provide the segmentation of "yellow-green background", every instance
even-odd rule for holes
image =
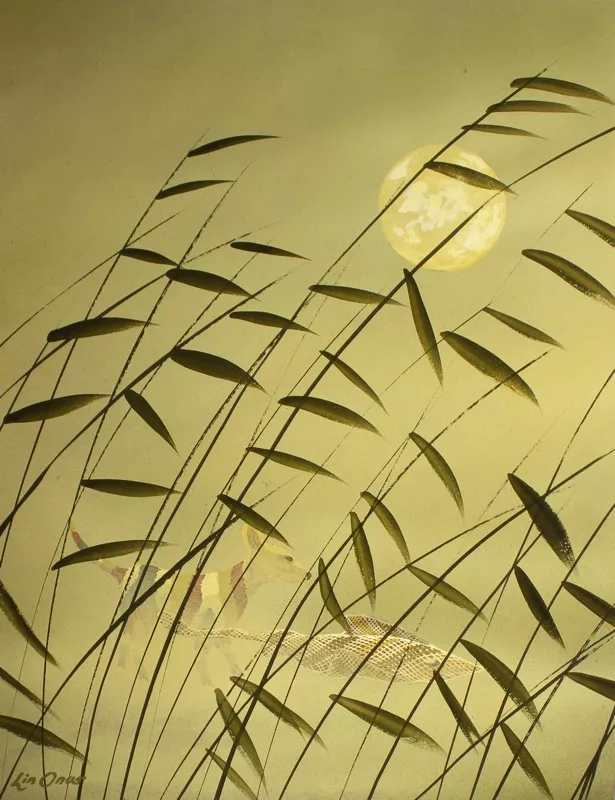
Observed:
[[[381,178],[399,157],[421,145],[446,141],[507,93],[510,79],[537,72],[557,60],[548,74],[589,85],[615,96],[613,9],[605,2],[305,2],[44,2],[0,3],[2,122],[0,126],[2,338],[79,276],[121,247],[134,223],[181,156],[204,134],[207,140],[240,133],[272,133],[282,138],[190,160],[177,179],[241,178],[195,252],[266,225],[253,237],[309,256],[310,263],[256,259],[237,280],[251,291],[290,269],[292,274],[251,307],[289,315],[375,212]],[[529,448],[549,432],[519,473],[537,489],[545,490],[573,429],[612,368],[613,313],[520,256],[521,248],[537,247],[561,253],[614,289],[612,249],[568,218],[538,238],[590,183],[577,209],[614,221],[613,139],[607,137],[525,181],[508,205],[508,224],[496,248],[479,265],[458,274],[421,273],[417,276],[436,331],[453,328],[498,294],[494,307],[546,330],[566,346],[524,373],[541,402],[540,410],[502,388],[438,441],[466,499],[466,524],[471,526]],[[407,308],[385,309],[344,355],[382,396],[391,417],[372,407],[337,374],[328,373],[318,394],[366,413],[384,437],[354,431],[328,464],[349,486],[315,480],[280,524],[303,563],[311,565],[339,525],[348,534],[347,513],[437,392],[435,377],[424,360],[387,393],[383,391],[420,352]],[[267,418],[357,309],[334,301],[317,301],[300,318],[319,338],[290,333],[258,377],[273,399],[249,391],[167,536],[172,544],[156,561],[168,567],[189,543],[264,413]],[[47,576],[91,438],[86,436],[64,456],[15,520],[0,577],[40,636],[45,634],[54,581]],[[528,744],[557,798],[568,798],[599,740],[612,704],[568,681]],[[532,128],[547,140],[470,135],[464,140],[507,181],[614,122],[613,107],[579,100],[589,115],[499,115],[493,121]],[[82,565],[60,575],[50,642],[62,669],[49,668],[48,689],[52,690],[107,623],[119,594],[113,581],[94,566]],[[463,529],[454,504],[425,463],[419,463],[389,498],[414,557]],[[171,428],[184,457],[229,387],[167,364],[146,394]],[[336,799],[366,727],[338,708],[322,728],[330,753],[311,747],[286,796],[295,800]],[[130,418],[96,475],[172,482],[182,461],[137,420]],[[158,504],[86,493],[74,518],[88,544],[145,536]],[[22,330],[0,353],[4,386],[17,378],[39,351],[48,330],[81,317],[103,273],[99,271]],[[214,708],[213,691],[191,677],[142,796],[155,798]],[[612,463],[607,459],[554,499],[578,553],[611,504]],[[135,334],[79,343],[60,393],[110,391]],[[114,668],[100,706],[84,797],[100,798],[130,683],[130,674]],[[442,345],[446,385],[417,430],[430,439],[492,385]],[[375,227],[329,279],[379,292],[398,282],[403,264]],[[451,574],[454,585],[481,603],[511,562],[527,527],[523,518]],[[168,293],[129,372],[133,376],[172,344],[205,303],[205,295],[179,286]],[[176,259],[223,190],[215,189],[159,203],[147,224],[181,210],[176,220],[141,242]],[[513,582],[507,590],[484,645],[514,667],[535,624]],[[375,795],[383,800],[414,797],[442,767],[437,756],[400,745]],[[227,320],[194,344],[249,367],[272,332]],[[612,447],[612,390],[607,388],[563,465],[562,477]],[[177,643],[156,717],[147,716],[126,798],[134,800],[144,762],[193,651],[186,642]],[[281,448],[322,462],[345,434],[337,425],[300,414]],[[12,506],[36,426],[7,427],[2,436],[2,515]],[[463,330],[518,368],[543,350],[482,316]],[[612,601],[612,525],[608,521],[572,579]],[[301,670],[288,702],[314,724],[342,682]],[[76,734],[92,661],[59,699],[52,729],[72,742]],[[464,626],[467,616],[437,599],[419,633],[446,650]],[[389,745],[385,735],[372,733],[345,795],[350,800],[364,798]],[[595,620],[566,595],[553,608],[570,655],[584,641]],[[290,594],[280,585],[263,588],[246,613],[245,626],[256,631],[273,627]],[[565,574],[562,566],[543,543],[523,563],[545,597],[550,598]],[[530,688],[555,669],[565,656],[540,632],[520,676]],[[405,575],[382,588],[376,614],[393,621],[422,591],[417,581]],[[286,730],[276,737],[267,770],[272,798],[276,796],[302,743]],[[95,310],[164,270],[124,258]],[[91,410],[48,424],[27,485]],[[434,688],[414,720],[445,746],[452,732],[451,716]],[[500,702],[501,690],[484,673],[477,678],[468,709],[480,730],[488,725]],[[367,526],[379,578],[400,566],[399,556],[374,519]],[[475,798],[490,798],[510,757],[500,733]],[[468,756],[446,783],[441,798],[466,798],[479,760]],[[1,621],[2,667],[18,675],[24,647],[6,621]],[[61,361],[56,356],[27,387],[18,405],[48,397]],[[194,265],[231,277],[246,259],[228,248]],[[212,558],[211,569],[220,569],[243,557],[237,524]],[[288,478],[288,470],[269,465],[247,497],[251,503]],[[478,536],[474,534],[421,563],[432,572],[442,571]],[[386,708],[407,714],[421,687],[401,684],[389,693]],[[264,759],[273,723],[268,712],[258,709],[249,728]],[[306,479],[300,478],[261,507],[270,520],[278,518]],[[2,713],[36,720],[34,708],[2,686]],[[520,769],[514,768],[501,798],[539,796]],[[611,797],[613,745],[607,748],[592,798]],[[360,576],[351,558],[337,586],[342,603],[360,592]],[[40,693],[41,659],[28,651],[21,680]],[[359,679],[347,694],[378,703],[384,686]],[[117,797],[130,738],[124,735],[107,797]],[[586,671],[614,678],[608,647],[585,664]],[[117,313],[146,316],[157,294],[152,289]],[[293,627],[307,632],[321,606],[316,593]],[[31,744],[16,771],[40,774],[40,755]],[[214,653],[215,684],[228,691],[228,672]],[[51,752],[46,766],[67,774],[70,758]],[[271,687],[282,698],[292,672],[288,666]],[[506,486],[493,511],[512,507],[517,499]],[[258,443],[267,447],[287,411],[282,411]],[[258,461],[251,455],[233,489],[238,492]],[[213,767],[201,797],[213,797],[217,768]],[[10,768],[21,744],[11,737],[5,764]],[[110,416],[108,435],[126,408],[121,402]],[[250,659],[253,645],[236,645],[237,658]],[[480,644],[484,626],[478,622],[467,636]],[[134,730],[139,703],[129,708],[128,731]],[[5,797],[43,797],[39,787]],[[528,728],[519,714],[511,724],[519,736]],[[249,768],[238,758],[235,765],[253,785]],[[416,631],[423,606],[405,624]],[[460,696],[464,680],[450,684]],[[240,796],[229,784],[224,796]]]

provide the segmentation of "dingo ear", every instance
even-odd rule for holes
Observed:
[[[258,531],[245,523],[242,532],[242,536],[246,547],[249,553],[257,550],[261,545],[265,537]]]

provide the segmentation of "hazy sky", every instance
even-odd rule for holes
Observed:
[[[216,216],[196,252],[244,233],[310,257],[310,262],[274,264],[259,259],[238,280],[251,291],[291,270],[258,307],[288,316],[375,213],[381,182],[392,165],[417,147],[445,142],[509,92],[510,80],[549,68],[548,75],[588,85],[615,98],[615,23],[611,4],[602,0],[497,2],[441,0],[199,2],[140,0],[0,2],[0,198],[1,339],[68,285],[120,247],[174,166],[195,143],[237,134],[272,134],[281,138],[188,161],[175,180],[241,178]],[[520,256],[522,248],[551,249],[581,266],[615,292],[612,249],[570,219],[553,222],[589,186],[576,208],[613,222],[615,138],[606,137],[525,181],[507,205],[507,225],[494,251],[472,269],[447,275],[423,270],[417,278],[436,330],[452,329],[487,303],[545,330],[566,346],[526,372],[542,408],[502,390],[450,431],[441,443],[466,497],[466,527],[476,522],[510,472],[544,434],[549,434],[519,474],[544,491],[575,426],[612,368],[613,313]],[[286,522],[302,562],[311,565],[359,496],[433,399],[419,432],[431,438],[492,385],[443,346],[444,395],[425,361],[384,396],[391,417],[373,409],[339,375],[329,375],[320,394],[346,404],[375,421],[384,439],[355,432],[330,463],[350,484],[309,491]],[[261,377],[272,399],[250,394],[234,429],[231,425],[169,538],[175,545],[186,545],[242,453],[256,424],[294,384],[357,310],[332,302],[299,318],[320,336],[287,339]],[[52,584],[48,580],[41,610],[34,616],[38,595],[72,499],[89,441],[77,444],[18,517],[0,574],[38,630],[44,633]],[[613,106],[571,100],[590,115],[513,115],[492,121],[535,130],[544,140],[470,134],[463,145],[480,154],[506,182],[614,123]],[[574,752],[577,777],[595,747],[611,707],[574,686],[554,711],[544,738],[532,737],[552,787],[570,793],[574,784],[565,771]],[[65,671],[105,625],[117,598],[115,584],[93,567],[72,580],[64,577],[52,639]],[[393,497],[414,556],[462,529],[457,508],[424,462]],[[165,365],[148,396],[171,428],[184,458],[229,387],[201,383],[175,365]],[[407,309],[387,309],[346,355],[377,391],[383,391],[421,353]],[[136,423],[118,437],[99,474],[172,482],[183,460]],[[42,348],[47,331],[83,316],[102,272],[49,308],[0,352],[3,387],[18,377]],[[89,543],[144,536],[157,508],[89,493],[75,515]],[[407,266],[375,226],[329,280],[387,292]],[[223,190],[214,189],[158,203],[146,226],[178,211],[181,215],[141,243],[176,260]],[[557,497],[577,553],[610,507],[611,462]],[[66,374],[62,392],[110,392],[133,334],[101,347],[84,342]],[[176,286],[133,370],[134,375],[174,341],[203,306],[203,298]],[[511,563],[526,528],[519,522],[512,533],[455,572],[455,584],[481,602],[494,585],[493,567]],[[508,591],[487,645],[512,664],[534,623],[515,588]],[[228,320],[196,343],[248,367],[271,335]],[[465,332],[517,368],[544,351],[482,315]],[[560,478],[615,445],[608,393],[576,442]],[[3,431],[2,517],[13,503],[34,428]],[[312,753],[289,800],[339,797],[345,772],[326,780],[337,760]],[[343,435],[308,418],[289,432],[283,447],[320,463]],[[584,560],[576,582],[612,599],[612,548],[606,531]],[[417,790],[436,775],[437,763],[398,759],[383,782],[382,800],[398,798],[400,782]],[[466,618],[435,603],[420,634],[447,649]],[[97,310],[162,270],[123,259]],[[313,718],[339,684],[304,674],[295,708]],[[245,620],[255,630],[273,625],[290,593],[268,586]],[[532,574],[550,598],[564,573],[544,544],[529,559]],[[101,788],[113,744],[117,697],[105,707],[100,760],[92,767],[90,785]],[[592,623],[570,598],[561,598],[561,617],[570,649],[580,646]],[[563,660],[555,645],[543,635],[525,675],[532,686]],[[379,596],[378,615],[391,620],[419,595],[415,582],[402,591],[388,585]],[[71,419],[48,427],[29,481],[74,431]],[[357,723],[350,742],[341,712],[324,731],[340,744],[340,762],[349,767],[364,730]],[[502,694],[483,674],[475,706],[480,727],[494,714]],[[227,248],[196,264],[229,277],[245,262]],[[59,364],[52,361],[30,385],[22,402],[32,402],[48,395]],[[434,725],[445,742],[451,722],[435,699],[416,724]],[[73,741],[83,697],[68,698],[62,733]],[[400,567],[398,555],[388,540],[376,552],[379,575]],[[297,743],[282,741],[272,785],[285,778]],[[256,484],[251,502],[289,477],[273,466]],[[387,749],[376,736],[364,769],[368,787]],[[467,545],[465,540],[423,565],[434,572],[445,569]],[[242,557],[238,535],[211,562],[216,570]],[[408,710],[419,690],[394,687],[389,708]],[[11,639],[9,668],[19,673],[22,646],[0,619],[0,634]],[[146,316],[157,294],[150,293],[121,309],[126,316]],[[283,512],[297,491],[290,486],[266,507],[272,519]],[[501,798],[518,796],[531,785],[518,769]],[[362,588],[352,562],[342,592],[347,601]],[[40,686],[40,660],[29,655],[23,679]],[[307,631],[320,607],[314,595],[297,623]],[[192,703],[179,709],[190,738],[197,732]],[[381,687],[362,681],[355,695],[378,701]],[[580,747],[573,736],[580,714],[592,735]],[[162,783],[176,764],[175,753],[155,765]],[[517,500],[508,487],[491,512],[509,509]],[[348,800],[363,799],[361,774],[350,785]],[[489,777],[475,798],[488,800],[498,781]],[[614,677],[605,658],[593,662],[594,671]],[[501,741],[495,765],[503,770],[508,756]],[[177,547],[159,556],[166,566],[179,557]],[[452,782],[441,798],[461,799]],[[25,769],[41,769],[33,750]],[[249,461],[240,477],[246,480],[257,461]],[[191,649],[178,645],[187,665]],[[472,781],[470,766],[459,781]]]

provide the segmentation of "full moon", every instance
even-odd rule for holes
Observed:
[[[457,234],[423,266],[429,269],[443,271],[459,270],[469,267],[490,251],[497,241],[504,226],[506,214],[506,201],[503,193],[495,194],[489,190],[478,188],[436,172],[426,169],[380,218],[385,236],[394,249],[412,265],[416,265],[461,222],[493,195],[493,199]],[[379,194],[379,210],[383,209],[400,188],[428,161],[442,148],[438,145],[428,145],[414,151],[397,162],[386,175]],[[470,168],[496,178],[496,173],[480,156],[452,145],[437,159]]]

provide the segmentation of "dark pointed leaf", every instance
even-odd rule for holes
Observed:
[[[544,499],[531,487],[511,472],[508,477],[512,487],[522,502],[537,529],[563,564],[570,568],[574,565],[575,559],[570,540],[561,520]]]
[[[167,546],[167,543],[148,540],[123,540],[121,541],[111,542],[84,548],[66,556],[54,563],[51,569],[56,570],[70,565],[103,559],[115,558],[133,553],[152,549],[156,547]]]
[[[161,254],[154,251],[142,248],[128,247],[121,250],[121,255],[138,260],[156,264],[174,267],[176,266],[176,262]]]
[[[101,492],[124,496],[137,498],[165,496],[170,493],[179,494],[179,492],[170,488],[155,484],[131,480],[117,479],[85,479],[81,481],[81,485]]]
[[[221,357],[199,351],[182,348],[174,348],[170,355],[171,360],[184,367],[200,373],[206,375],[235,383],[252,387],[264,392],[265,391],[250,374],[232,362]]]
[[[354,551],[357,562],[369,599],[371,608],[373,613],[375,608],[376,598],[376,583],[373,559],[367,538],[362,525],[356,513],[351,511],[350,515],[352,538]]]
[[[406,563],[410,563],[410,554],[404,537],[400,527],[390,510],[386,507],[382,501],[368,491],[364,491],[360,495],[368,504],[373,512],[391,537],[401,553]]]
[[[485,616],[473,602],[463,594],[451,585],[434,575],[413,565],[408,565],[407,568],[411,573],[444,599],[480,618],[486,620]]]
[[[551,113],[574,113],[581,114],[585,113],[565,104],[547,101],[529,100],[510,100],[489,106],[487,110],[488,113],[509,112],[528,112]]]
[[[289,396],[281,399],[277,402],[282,405],[300,409],[346,425],[363,429],[380,435],[376,428],[357,413],[339,404],[326,400],[309,396]]]
[[[615,226],[599,218],[580,212],[570,209],[564,212],[573,219],[583,225],[610,245],[615,248]]]
[[[483,310],[488,314],[523,336],[530,339],[562,348],[560,343],[540,330],[516,318],[486,306]]]
[[[69,340],[104,335],[123,331],[151,324],[144,321],[117,317],[98,317],[90,319],[81,320],[53,330],[48,333],[47,338],[47,342]]]
[[[538,76],[531,78],[526,77],[514,79],[509,85],[513,88],[524,88],[545,91],[585,99],[590,99],[610,104],[614,104],[612,100],[605,95],[597,91],[583,85],[553,78],[543,77]]]
[[[131,407],[146,424],[166,441],[177,453],[177,448],[168,430],[161,419],[149,403],[143,396],[132,390],[128,389],[124,393],[125,398]]]
[[[239,311],[230,313],[229,318],[237,319],[268,327],[314,333],[307,328],[292,320],[276,314],[258,311]]]
[[[466,361],[484,374],[538,405],[537,399],[529,385],[521,378],[519,374],[493,353],[475,342],[451,331],[440,332],[440,336]]]
[[[194,148],[188,153],[188,157],[193,157],[213,152],[230,147],[240,145],[246,143],[262,140],[279,138],[278,136],[270,135],[238,135],[236,136],[227,137],[198,146]]]
[[[223,277],[216,274],[199,270],[181,268],[178,268],[167,271],[166,275],[170,280],[200,289],[217,293],[246,297],[251,297],[250,293],[245,290],[233,282]]]
[[[545,267],[575,288],[588,296],[605,304],[611,308],[615,308],[615,298],[605,287],[589,274],[571,262],[555,254],[546,251],[530,249],[522,250],[522,255]]]
[[[202,189],[222,184],[230,183],[233,181],[225,180],[198,180],[186,182],[169,187],[162,190],[157,194],[156,199],[158,200]]]
[[[57,749],[62,751],[81,760],[85,760],[86,757],[65,741],[45,727],[45,729],[28,721],[14,717],[0,715],[0,728],[9,732],[19,737],[48,748]]]
[[[553,796],[543,775],[540,769],[527,748],[523,743],[506,724],[502,722],[500,726],[505,737],[506,741],[518,764],[538,789],[544,794],[553,800]]]
[[[237,741],[239,748],[246,757],[258,776],[266,787],[264,770],[258,754],[246,729],[242,729],[242,723],[225,696],[221,690],[216,689],[215,692],[218,708],[228,731],[232,738]]]
[[[287,546],[290,547],[288,542],[277,529],[262,516],[252,508],[229,496],[221,493],[217,498],[226,505],[237,517],[241,519],[251,527],[264,534],[280,541]]]
[[[574,598],[580,602],[587,608],[610,625],[615,626],[615,606],[610,604],[591,592],[577,585],[567,581],[563,581],[562,585]]]
[[[95,401],[110,396],[105,394],[78,394],[54,398],[32,404],[7,414],[4,419],[4,423],[23,423],[44,420],[63,416],[81,408]]]
[[[0,667],[0,680],[2,680],[35,705],[42,710],[43,707],[41,699],[6,671]],[[47,713],[57,716],[51,709]]]
[[[508,192],[512,194],[517,194],[505,184],[497,179],[473,169],[449,162],[439,161],[430,161],[425,164],[426,168],[453,179],[460,181],[478,188],[493,191],[501,191]]]
[[[230,246],[235,249],[247,252],[282,257],[298,258],[304,260],[309,260],[307,258],[287,250],[259,243],[246,241],[233,241]]]
[[[255,447],[247,447],[247,451],[253,452],[275,462],[288,467],[329,478],[342,482],[341,479],[323,467],[306,459],[284,452],[271,449],[267,449]]]
[[[533,720],[538,720],[538,712],[534,703],[530,698],[531,696],[519,678],[501,661],[495,656],[483,648],[465,639],[460,639],[461,643],[502,688],[506,691],[517,705],[521,707],[524,714]]]
[[[322,599],[326,609],[334,620],[337,621],[347,634],[352,635],[352,630],[336,598],[325,567],[324,560],[320,557],[318,566],[319,580],[319,587]]]
[[[349,302],[368,305],[376,305],[383,302],[386,304],[400,306],[402,304],[392,298],[388,298],[384,295],[369,291],[352,287],[335,285],[315,284],[308,287],[310,291],[322,294],[337,299]]]
[[[384,410],[386,410],[383,404],[376,393],[362,377],[351,367],[344,361],[337,356],[321,349],[320,354],[327,358],[340,372],[358,388],[379,405]]]
[[[461,125],[462,129],[469,131],[474,131],[495,134],[528,137],[543,139],[543,137],[529,131],[515,127],[489,124],[477,124],[471,125]]]
[[[410,437],[426,458],[455,501],[461,514],[464,515],[464,507],[462,495],[457,481],[451,469],[446,461],[437,449],[430,443],[415,432],[411,432]]]
[[[460,729],[471,745],[474,745],[479,738],[479,733],[465,710],[459,702],[446,682],[438,672],[434,670],[434,680]]]
[[[339,695],[330,695],[330,699],[348,710],[361,719],[384,733],[427,749],[443,752],[437,742],[420,729],[401,717],[378,707],[359,700]]]
[[[564,643],[554,620],[546,604],[538,591],[526,573],[519,567],[515,565],[515,574],[518,584],[532,614],[549,636],[553,639],[564,648]]]
[[[404,275],[414,322],[420,343],[432,366],[441,385],[443,384],[443,374],[442,365],[434,333],[426,308],[424,304],[415,280],[408,270],[404,268]]]
[[[5,615],[16,630],[35,651],[51,664],[58,666],[57,662],[43,644],[34,633],[19,609],[16,603],[0,580],[0,609]]]
[[[615,681],[605,678],[584,673],[576,672],[567,673],[567,677],[587,688],[615,702]]]
[[[222,759],[218,756],[213,751],[209,751],[209,755],[221,770],[227,770],[228,779],[244,794],[251,800],[258,800],[257,796],[239,774]]]

